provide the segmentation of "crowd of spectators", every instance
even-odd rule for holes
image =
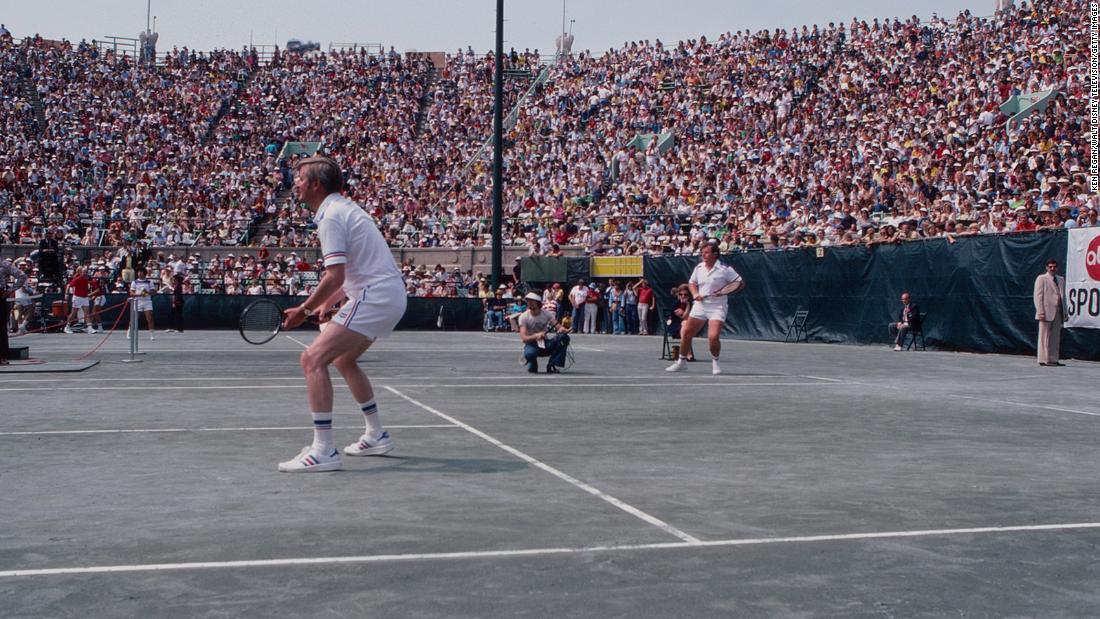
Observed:
[[[997,16],[865,21],[755,32],[741,31],[669,45],[659,41],[632,42],[602,54],[580,53],[547,64],[536,50],[507,55],[506,111],[517,109],[506,137],[504,241],[544,255],[572,246],[593,254],[694,254],[706,239],[718,239],[722,250],[889,243],[911,240],[1096,225],[1100,197],[1088,191],[1088,52],[1084,14],[1073,0],[1039,0],[1009,8]],[[0,39],[0,175],[0,243],[37,243],[55,226],[69,243],[114,247],[141,240],[155,246],[252,244],[284,250],[318,244],[309,212],[288,197],[292,160],[278,158],[288,141],[317,142],[348,171],[349,194],[374,216],[388,242],[397,247],[475,247],[489,243],[492,183],[488,156],[478,156],[491,128],[493,57],[459,50],[438,69],[426,57],[353,50],[279,55],[262,64],[254,52],[174,50],[154,67],[87,43]],[[407,278],[410,292],[427,295],[468,293],[477,277],[443,268],[444,278],[412,271]],[[1013,124],[998,106],[1012,95],[1054,90],[1045,108]],[[25,79],[37,90],[47,122],[42,128],[19,89]]]
[[[321,263],[308,261],[294,252],[261,252],[256,256],[230,251],[204,255],[199,253],[172,253],[151,248],[144,243],[125,241],[117,248],[94,251],[82,259],[76,257],[71,248],[62,248],[55,257],[48,250],[47,240],[39,248],[13,260],[15,266],[29,275],[28,290],[59,292],[65,289],[65,284],[81,268],[90,276],[100,279],[108,293],[125,293],[137,267],[143,267],[159,293],[171,293],[174,275],[183,276],[183,294],[307,295],[318,282],[323,270]]]
[[[238,243],[274,196],[272,184],[253,163],[264,155],[243,150],[233,153],[203,140],[222,103],[230,100],[237,86],[256,68],[256,55],[232,52],[193,53],[183,49],[172,53],[157,68],[134,63],[134,58],[84,42],[76,45],[33,37],[16,46],[10,39],[0,42],[6,55],[14,56],[34,86],[44,114],[45,126],[4,133],[0,162],[6,177],[0,191],[2,242],[35,244],[51,226],[64,228],[67,242],[88,245],[116,246],[123,240],[146,239],[156,245],[230,245]]]
[[[1087,51],[1083,17],[1071,1],[1053,0],[1018,6],[991,20],[964,13],[953,19],[861,22],[776,32],[741,32],[665,46],[659,42],[636,43],[594,59],[583,55],[563,64],[542,99],[527,107],[525,121],[532,127],[511,163],[523,181],[506,188],[532,219],[523,229],[532,248],[541,251],[550,242],[583,246],[592,254],[695,253],[706,238],[719,238],[723,250],[889,242],[936,237],[1093,225],[1100,202],[1087,188]],[[1058,92],[1045,110],[1007,127],[998,105],[1012,95],[1045,90]],[[640,150],[626,147],[635,134],[670,131],[678,143],[662,153],[656,139]],[[609,157],[618,175],[598,186]]]

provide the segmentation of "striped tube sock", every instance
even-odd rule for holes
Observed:
[[[335,451],[335,446],[332,429],[332,412],[313,412],[312,416],[314,428],[314,438],[312,446],[312,451],[318,454],[327,456],[331,454]]]
[[[384,431],[376,402],[373,398],[366,402],[360,402],[359,405],[363,413],[365,422],[366,434],[373,438],[380,436]]]

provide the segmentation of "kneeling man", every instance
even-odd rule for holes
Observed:
[[[542,300],[540,295],[530,291],[524,298],[528,308],[517,319],[521,339],[524,344],[524,355],[529,373],[538,373],[538,357],[546,356],[550,357],[546,370],[547,373],[559,373],[559,369],[564,365],[569,341],[568,329],[560,325],[553,314],[542,309]],[[552,335],[550,329],[554,330]]]

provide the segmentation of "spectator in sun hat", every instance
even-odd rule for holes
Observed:
[[[524,345],[524,355],[529,373],[538,373],[538,357],[550,357],[546,369],[546,373],[559,373],[561,367],[564,366],[570,339],[567,331],[551,313],[543,310],[541,295],[535,292],[529,292],[523,298],[527,305],[527,310],[520,314],[517,320],[520,338]]]

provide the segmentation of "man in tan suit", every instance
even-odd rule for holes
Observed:
[[[1034,286],[1034,302],[1036,310],[1036,319],[1039,323],[1039,331],[1037,351],[1038,361],[1041,366],[1064,366],[1059,360],[1060,337],[1065,315],[1064,308],[1065,282],[1064,278],[1056,274],[1058,262],[1051,258],[1046,265],[1046,272],[1037,277]]]

